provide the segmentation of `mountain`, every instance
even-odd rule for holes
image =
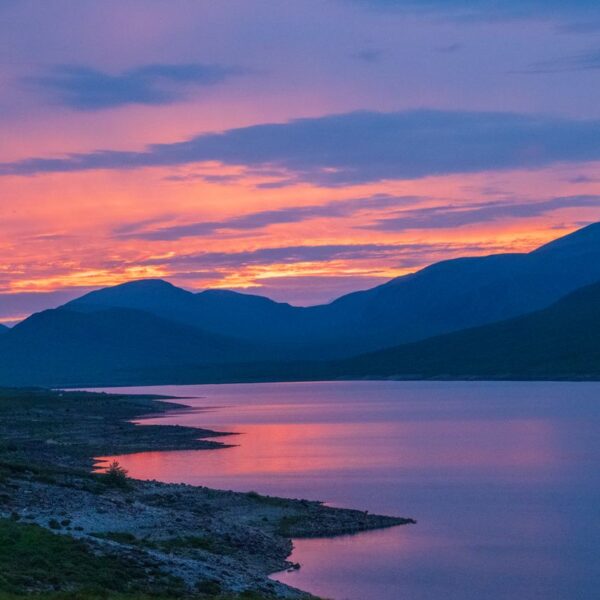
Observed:
[[[0,335],[9,331],[9,328],[5,326],[2,324],[0,324]]]
[[[461,258],[440,262],[372,289],[346,295],[329,304],[304,308],[276,302],[263,297],[220,290],[210,290],[195,294],[181,289],[161,280],[138,281],[96,291],[70,302],[67,308],[83,312],[116,307],[142,310],[214,333],[242,338],[253,344],[264,344],[278,347],[281,355],[291,359],[343,357],[514,317],[548,306],[571,291],[600,280],[600,223],[596,223],[550,243],[532,252]]]
[[[340,377],[402,377],[415,378],[444,377],[469,378],[547,378],[600,377],[600,282],[576,291],[547,308],[524,316],[392,348],[360,356],[334,365],[331,374]]]
[[[259,358],[265,355],[261,349],[227,337],[205,332],[193,327],[167,320],[145,312],[128,309],[110,309],[89,313],[82,313],[65,309],[54,309],[35,314],[0,336],[0,381],[4,385],[68,385],[130,382],[136,370],[192,365],[211,364],[247,360],[248,356]]]
[[[108,308],[129,308],[149,312],[158,316],[201,328],[207,331],[267,343],[281,342],[282,337],[274,333],[283,328],[294,328],[296,315],[304,310],[284,303],[278,303],[264,297],[225,290],[209,290],[198,293],[189,292],[162,280],[140,280],[94,291],[68,303],[65,307],[71,310],[90,312]],[[294,329],[289,332],[290,337],[302,333]]]
[[[302,308],[256,296],[221,290],[192,293],[160,280],[137,281],[92,292],[59,308],[38,313],[0,335],[0,383],[6,385],[74,385],[155,383],[378,376],[528,377],[595,374],[595,339],[597,314],[593,299],[600,281],[600,224],[592,225],[526,254],[506,254],[444,261],[367,291],[346,295],[327,305]],[[578,292],[553,305],[561,298],[589,284],[588,291]]]
[[[345,296],[333,303],[332,308],[354,316],[354,324],[371,347],[383,347],[390,339],[400,344],[516,316],[545,307],[572,291],[600,280],[600,223],[596,223],[527,254],[502,254],[483,257],[454,259],[434,264],[416,273],[396,279],[374,289]]]

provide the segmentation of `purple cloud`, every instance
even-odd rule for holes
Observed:
[[[244,72],[241,68],[218,65],[193,63],[195,64],[151,64],[131,69],[119,74],[111,74],[89,67],[73,65],[63,65],[52,68],[48,73],[26,79],[26,82],[31,83],[51,93],[63,104],[76,110],[91,111],[117,107],[132,104],[142,104],[153,105],[170,104],[184,98],[191,87],[213,86]]]
[[[184,142],[152,145],[140,152],[105,150],[70,155],[60,158],[33,158],[0,165],[0,175],[30,175],[38,173],[81,171],[95,169],[127,169],[144,167],[173,166],[197,162],[216,161],[229,165],[286,170],[297,180],[327,186],[339,186],[391,179],[521,168],[538,168],[560,162],[590,161],[600,159],[600,121],[507,113],[428,110],[417,110],[391,113],[371,112],[366,111],[295,120],[279,124],[265,124],[229,130],[222,133],[202,134]]]

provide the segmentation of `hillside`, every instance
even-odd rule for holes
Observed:
[[[334,370],[336,376],[357,377],[388,377],[392,376],[422,378],[436,377],[481,378],[545,378],[600,377],[600,284],[594,284],[574,292],[550,307],[521,317],[364,355],[336,364]]]
[[[61,309],[39,312],[0,336],[0,381],[5,385],[74,385],[82,383],[130,381],[124,375],[143,367],[149,370],[158,367],[207,363],[234,362],[247,359],[249,355],[261,357],[262,350],[234,339],[205,332],[195,328],[159,318],[148,313],[127,309],[110,309],[87,314]]]

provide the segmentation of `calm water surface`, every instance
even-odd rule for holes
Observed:
[[[206,485],[214,487],[323,500],[334,505],[416,518],[419,524],[333,539],[296,541],[292,560],[302,563],[301,571],[277,575],[278,580],[336,600],[531,600],[597,600],[600,596],[600,384],[540,383],[339,382],[126,388],[118,391],[170,394],[186,397],[185,403],[201,410],[177,413],[143,422],[190,425],[240,433],[222,440],[238,445],[224,450],[147,453],[116,457],[134,477]]]

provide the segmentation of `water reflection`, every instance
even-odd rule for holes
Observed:
[[[600,480],[596,466],[600,455],[597,429],[600,418],[597,400],[600,384],[363,382],[347,383],[279,384],[162,387],[149,390],[188,397],[186,404],[210,410],[180,412],[145,422],[185,424],[241,433],[220,439],[238,446],[217,451],[146,453],[116,458],[136,477],[193,483],[222,488],[325,500],[336,505],[357,507],[417,518],[419,525],[331,540],[297,540],[293,559],[302,563],[302,570],[277,577],[289,583],[339,600],[446,599],[539,599],[594,598],[600,583],[598,520]]]

